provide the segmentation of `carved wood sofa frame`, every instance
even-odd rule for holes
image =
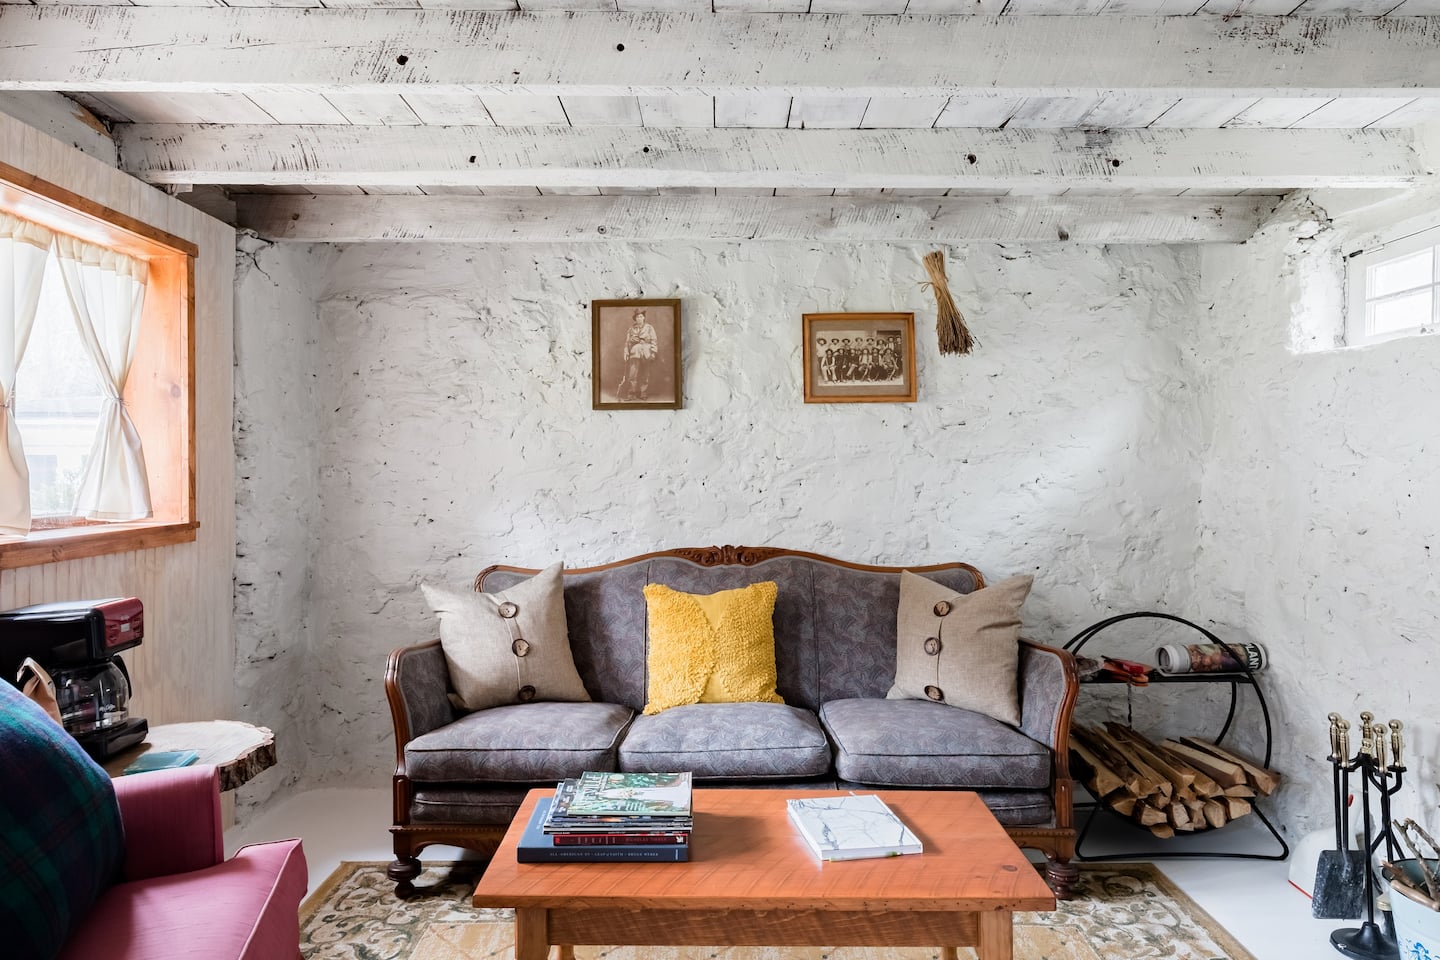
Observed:
[[[453,845],[489,856],[495,851],[509,826],[504,824],[412,823],[410,810],[415,791],[406,771],[405,745],[412,739],[400,690],[398,672],[402,653],[440,645],[439,639],[392,651],[386,666],[385,686],[394,726],[397,765],[393,780],[393,846],[396,858],[386,872],[397,884],[397,895],[406,896],[413,892],[412,881],[422,872],[418,853],[433,844]],[[1060,899],[1070,899],[1079,869],[1073,862],[1076,836],[1073,808],[1073,782],[1069,768],[1069,737],[1079,680],[1073,657],[1064,651],[1022,638],[1022,644],[1057,656],[1064,669],[1066,690],[1052,732],[1052,822],[1048,825],[1006,825],[1005,830],[1019,846],[1036,850],[1046,855],[1046,877]],[[985,585],[982,574],[969,564],[953,563],[898,567],[852,563],[814,553],[779,548],[724,545],[656,551],[597,566],[566,569],[567,574],[593,573],[651,559],[669,557],[687,560],[701,566],[752,565],[778,557],[796,557],[812,559],[855,570],[898,574],[902,569],[922,574],[928,571],[964,569],[974,576],[977,590]],[[486,576],[495,570],[534,575],[538,569],[493,564],[475,577],[477,591]]]

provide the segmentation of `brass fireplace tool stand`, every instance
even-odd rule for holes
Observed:
[[[1377,893],[1373,858],[1381,842],[1385,844],[1387,861],[1396,859],[1397,844],[1393,832],[1389,800],[1401,788],[1406,768],[1401,761],[1403,745],[1402,722],[1392,719],[1388,725],[1374,722],[1374,714],[1362,711],[1360,728],[1361,740],[1360,752],[1354,757],[1339,757],[1340,770],[1346,774],[1359,773],[1362,787],[1364,910],[1365,919],[1360,927],[1336,929],[1330,936],[1331,943],[1340,953],[1358,960],[1396,960],[1399,955],[1391,914],[1385,912],[1383,928],[1375,919]],[[1371,815],[1371,789],[1377,794],[1380,811],[1380,827],[1377,831]]]

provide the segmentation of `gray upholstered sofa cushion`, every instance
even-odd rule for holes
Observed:
[[[550,783],[590,770],[616,770],[616,747],[634,712],[627,707],[604,703],[536,702],[479,710],[414,739],[405,746],[406,768],[411,779],[423,782],[479,782]]]
[[[1049,791],[1031,790],[978,790],[977,793],[990,811],[1002,825],[1011,826],[1046,824],[1053,818],[1054,805]]]
[[[1049,789],[1051,781],[1052,755],[1049,749],[1002,722],[965,709],[919,700],[880,700],[867,698],[830,701],[821,708],[820,721],[836,745],[836,774],[843,780],[872,785],[980,789]]]
[[[416,783],[411,809],[412,821],[419,823],[436,823],[459,822],[492,825],[508,825],[528,791],[534,787],[549,784],[528,784],[516,786],[489,784],[471,785]]]
[[[636,717],[621,744],[619,756],[620,770],[637,772],[692,771],[696,779],[792,780],[826,774],[830,769],[830,753],[828,741],[814,714],[801,708],[771,703],[703,703],[672,708],[655,715]]]

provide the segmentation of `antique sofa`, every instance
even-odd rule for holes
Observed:
[[[386,685],[397,747],[392,831],[395,859],[388,871],[402,897],[412,892],[422,848],[437,842],[492,853],[526,792],[587,770],[693,770],[697,785],[963,789],[977,792],[1019,845],[1044,852],[1047,876],[1059,896],[1068,896],[1075,880],[1072,782],[1068,768],[1069,725],[1078,687],[1073,660],[1066,652],[1021,639],[1018,673],[1021,720],[1017,728],[972,711],[926,701],[884,699],[895,674],[900,567],[866,566],[782,548],[723,547],[666,550],[602,566],[564,571],[564,605],[573,659],[593,703],[524,702],[465,713],[453,707],[447,665],[440,639],[398,649],[387,660]],[[778,583],[773,620],[778,691],[785,703],[701,703],[641,716],[647,697],[647,605],[641,590],[651,582],[699,595],[762,581]],[[962,562],[904,568],[966,594],[984,585],[979,571]],[[507,591],[537,571],[494,565],[476,577],[476,591]]]

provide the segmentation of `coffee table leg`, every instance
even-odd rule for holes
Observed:
[[[574,960],[574,945],[565,944],[563,945],[558,945],[558,960]]]
[[[548,922],[547,910],[542,908],[515,908],[515,960],[549,960],[550,945],[548,941]]]
[[[941,946],[938,960],[958,960],[958,948],[953,946]]]
[[[980,960],[1013,960],[1013,932],[1012,911],[994,911],[979,913],[979,940],[977,951]]]

